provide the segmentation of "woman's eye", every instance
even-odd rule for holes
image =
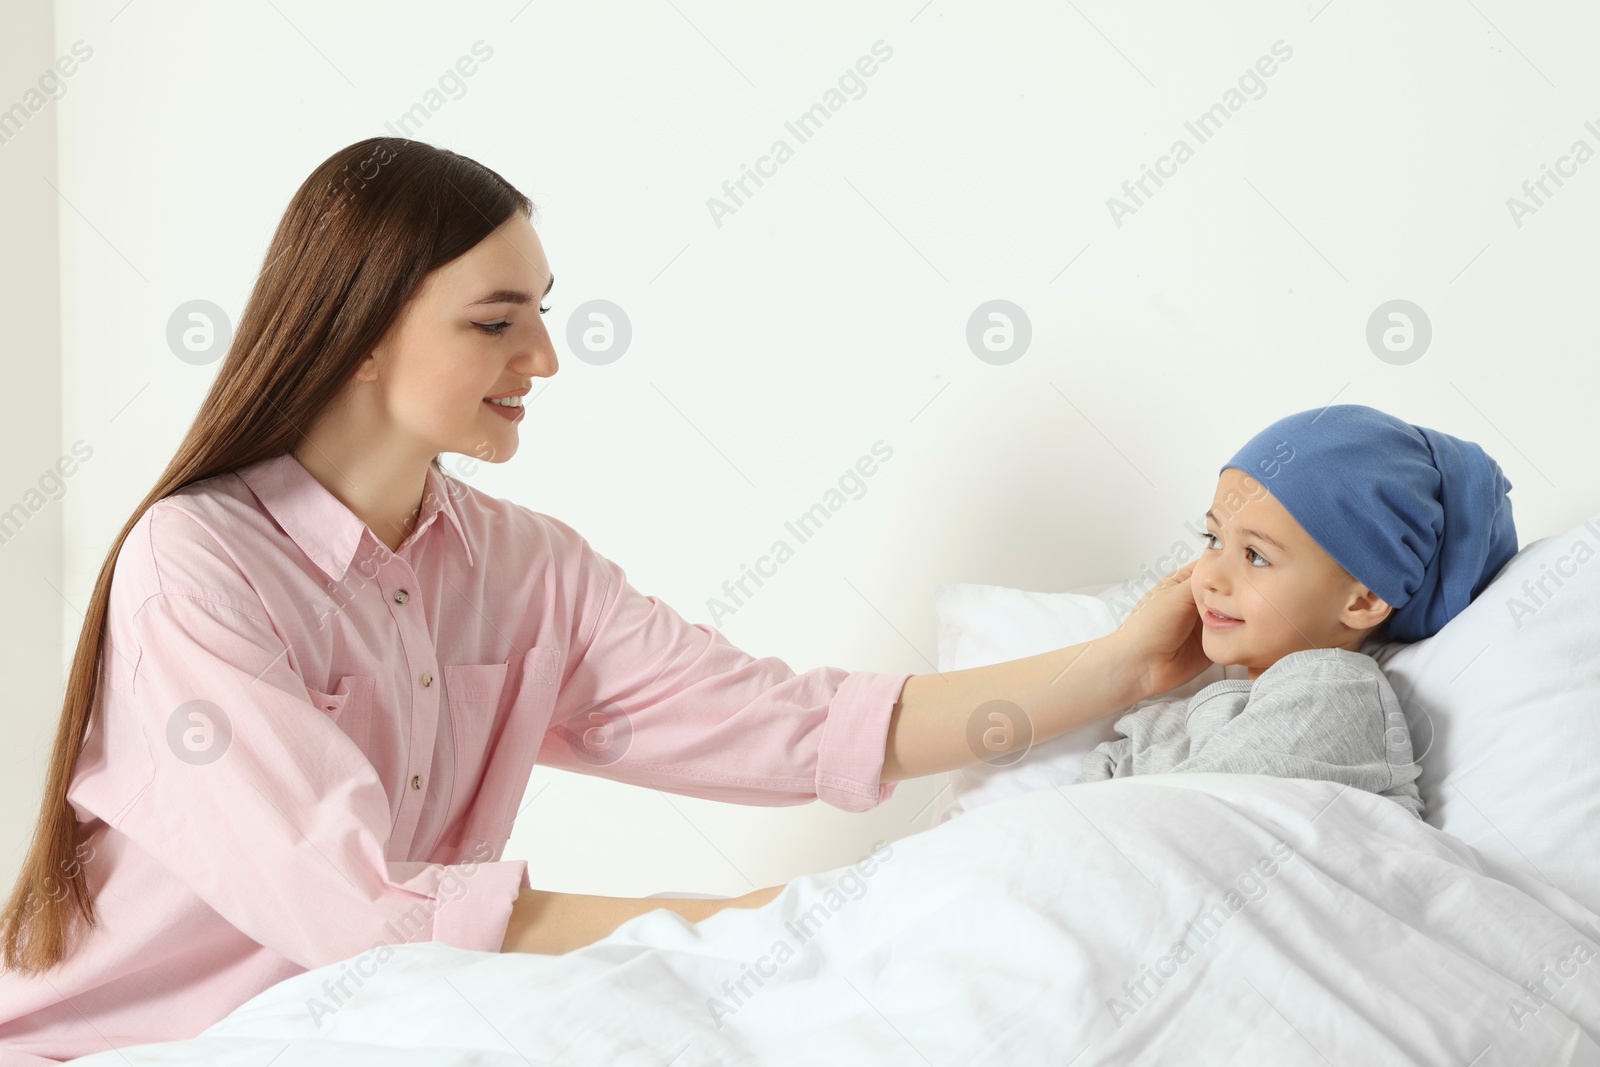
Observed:
[[[494,336],[498,336],[513,324],[508,320],[494,323],[474,323],[475,326]],[[548,314],[553,308],[542,306],[539,309],[541,316]]]
[[[1261,561],[1261,563],[1270,565],[1270,561],[1268,561],[1252,548],[1246,548],[1246,552],[1252,557]],[[1198,533],[1198,535],[1202,541],[1210,542],[1217,537],[1208,531]],[[1207,543],[1205,547],[1209,548],[1214,546]]]

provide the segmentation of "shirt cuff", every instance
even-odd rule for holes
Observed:
[[[438,893],[439,904],[435,912],[432,939],[469,950],[499,952],[505,940],[513,905],[522,890],[531,888],[525,859],[445,866],[439,880]]]
[[[824,802],[849,812],[864,812],[891,798],[899,782],[880,782],[890,717],[910,673],[894,674],[853,671],[839,686],[829,706],[818,753],[815,795]]]

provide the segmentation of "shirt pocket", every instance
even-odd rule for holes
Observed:
[[[500,705],[510,664],[506,661],[492,664],[461,664],[444,666],[445,704],[452,738],[453,768],[449,809],[463,812],[470,805],[481,782],[499,722]]]
[[[371,733],[375,702],[376,676],[347,675],[340,678],[334,692],[326,693],[307,687],[308,696],[314,705],[331,719],[355,744],[370,761],[372,745]]]
[[[481,760],[481,773],[475,780],[476,792],[469,798],[460,833],[464,848],[478,841],[487,842],[496,861],[508,838],[547,726],[554,709],[560,677],[561,650],[554,646],[533,646],[522,655],[511,696],[485,742],[480,743],[476,758]],[[463,750],[457,747],[458,771]],[[494,665],[505,670],[509,663]]]

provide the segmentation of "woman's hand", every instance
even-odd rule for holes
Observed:
[[[1137,665],[1142,699],[1164,693],[1193,679],[1212,664],[1202,647],[1203,626],[1190,582],[1195,563],[1191,561],[1167,575],[1141,598],[1128,617],[1110,637],[1119,644],[1131,663]]]
[[[730,906],[747,907],[761,907],[768,903],[782,892],[787,884],[781,884],[775,886],[759,889],[728,902]]]
[[[522,889],[512,908],[501,950],[560,955],[603,939],[632,918],[657,909],[671,910],[696,924],[727,907],[754,908],[767,904],[786,887],[779,884],[733,898],[635,898],[572,894]]]
[[[726,898],[679,898],[666,901],[663,905],[677,911],[692,922],[699,922],[727,908],[749,909],[762,907],[780,894],[786,885],[779,885],[758,889],[738,897]]]

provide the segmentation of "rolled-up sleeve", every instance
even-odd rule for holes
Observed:
[[[236,606],[190,594],[156,593],[140,605],[131,622],[137,649],[130,700],[116,707],[138,721],[110,727],[143,740],[130,772],[118,776],[130,795],[104,816],[245,935],[309,970],[385,944],[437,940],[473,950],[499,951],[517,892],[529,886],[525,861],[439,863],[389,862],[384,855],[392,813],[374,768],[333,720],[312,704],[287,648],[267,621]]]
[[[753,805],[790,806],[818,799],[851,813],[869,810],[892,796],[898,782],[881,782],[889,719],[909,673],[854,672],[825,666],[798,673],[780,659],[746,654],[709,624],[690,624],[665,602],[634,589],[621,567],[601,555],[570,527],[544,516],[567,560],[563,569],[575,592],[571,651],[550,724],[538,755],[538,763],[691,796]]]

